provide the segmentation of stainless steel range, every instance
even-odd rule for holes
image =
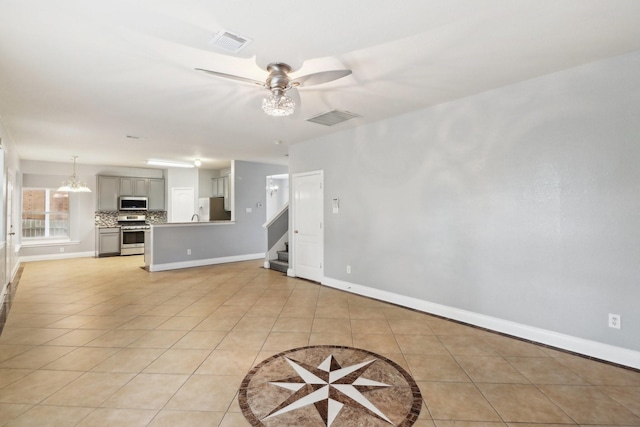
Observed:
[[[151,227],[146,221],[146,216],[143,214],[135,214],[131,215],[119,215],[118,220],[121,230],[121,255],[127,255],[144,254],[144,232]]]

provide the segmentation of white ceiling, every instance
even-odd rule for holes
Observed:
[[[285,0],[258,1],[238,0],[0,0],[0,116],[22,159],[68,162],[76,154],[80,163],[143,167],[147,158],[187,161],[202,158],[205,167],[220,167],[232,159],[286,164],[287,145],[578,65],[640,49],[640,0],[324,0],[320,2]],[[261,111],[261,99],[269,92],[256,86],[218,78],[193,70],[201,67],[263,81],[268,73],[263,69],[269,62],[285,62],[295,67],[294,77],[320,71],[349,68],[354,74],[332,83],[301,89],[302,105],[297,118],[270,118]],[[208,43],[221,28],[254,40],[239,54],[226,53]],[[334,109],[355,112],[363,117],[331,127],[305,122],[306,118]]]

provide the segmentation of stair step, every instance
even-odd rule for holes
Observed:
[[[274,259],[269,261],[270,265],[270,269],[286,273],[288,269],[288,262]]]
[[[283,261],[287,261],[288,263],[289,257],[289,253],[285,251],[277,251],[278,256],[278,260]]]

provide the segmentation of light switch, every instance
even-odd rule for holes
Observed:
[[[336,198],[332,199],[332,207],[333,213],[339,213],[339,198]]]
[[[252,208],[246,208],[246,213],[252,213]]]

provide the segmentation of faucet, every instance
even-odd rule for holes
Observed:
[[[194,213],[194,214],[191,218],[192,223],[194,221],[194,217],[198,223],[200,219],[198,214],[196,213]]]

